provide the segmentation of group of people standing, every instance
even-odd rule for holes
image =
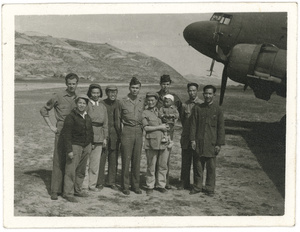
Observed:
[[[182,104],[177,95],[168,91],[172,81],[169,75],[162,75],[160,81],[161,90],[157,92],[148,92],[145,99],[139,95],[141,83],[137,78],[133,77],[130,82],[128,95],[121,100],[117,100],[118,88],[114,85],[108,85],[105,90],[107,98],[102,100],[103,93],[100,84],[91,84],[86,95],[77,92],[78,76],[71,72],[65,78],[67,89],[60,93],[56,93],[52,97],[40,111],[48,126],[55,134],[55,143],[51,184],[51,200],[57,200],[59,194],[71,202],[77,202],[76,197],[88,197],[88,191],[99,191],[105,186],[118,190],[116,183],[118,160],[118,156],[120,152],[122,165],[121,180],[122,194],[129,195],[131,190],[137,194],[142,194],[140,187],[140,164],[143,143],[147,160],[146,185],[146,194],[151,195],[156,188],[161,194],[172,188],[169,182],[170,159],[173,143],[174,127],[177,121],[181,119],[182,127],[181,145],[182,151],[181,184],[178,189],[189,189],[191,194],[202,192],[213,196],[215,185],[216,156],[224,143],[224,121],[222,112],[218,106],[212,103],[217,88],[210,85],[203,88],[204,103],[197,96],[199,86],[195,83],[188,83],[187,88],[189,100]],[[54,109],[56,120],[56,126],[53,125],[49,118],[50,109]],[[190,186],[190,175],[191,163],[193,163],[194,179],[194,185]],[[105,165],[106,155],[108,159],[108,174],[107,183],[105,183]],[[202,186],[205,164],[207,171],[205,187]]]

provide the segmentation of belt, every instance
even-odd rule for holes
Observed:
[[[138,124],[139,125],[132,125],[124,124],[124,126],[131,127],[142,127],[142,126]]]
[[[98,127],[102,127],[104,124],[105,123],[93,122],[92,121],[92,126]]]

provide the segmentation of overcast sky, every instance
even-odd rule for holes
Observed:
[[[190,47],[183,37],[183,30],[187,25],[196,21],[209,20],[212,14],[148,14],[132,15],[128,14],[124,15],[119,14],[111,15],[92,15],[38,16],[15,16],[15,29],[20,32],[29,31],[34,31],[60,38],[67,38],[90,42],[103,43],[107,43],[117,47],[126,51],[135,52],[141,52],[147,55],[155,57],[168,64],[183,75],[189,74],[202,75],[207,75],[211,60]],[[215,63],[215,74],[221,76],[223,65]]]

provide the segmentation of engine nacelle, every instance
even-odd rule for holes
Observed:
[[[229,57],[227,73],[228,73],[228,77],[234,81],[250,86],[253,90],[257,98],[269,100],[271,95],[275,90],[278,95],[286,98],[286,50],[280,49],[272,45],[266,44],[238,44],[233,48]]]

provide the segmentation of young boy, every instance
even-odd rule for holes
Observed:
[[[170,94],[168,94],[164,96],[163,105],[164,106],[160,108],[159,113],[159,118],[161,118],[162,122],[167,124],[169,126],[169,130],[166,132],[164,132],[164,136],[161,141],[161,142],[165,143],[169,143],[167,148],[171,148],[173,145],[172,136],[169,136],[173,134],[174,130],[174,126],[179,117],[179,113],[175,105],[174,104],[174,96]]]

